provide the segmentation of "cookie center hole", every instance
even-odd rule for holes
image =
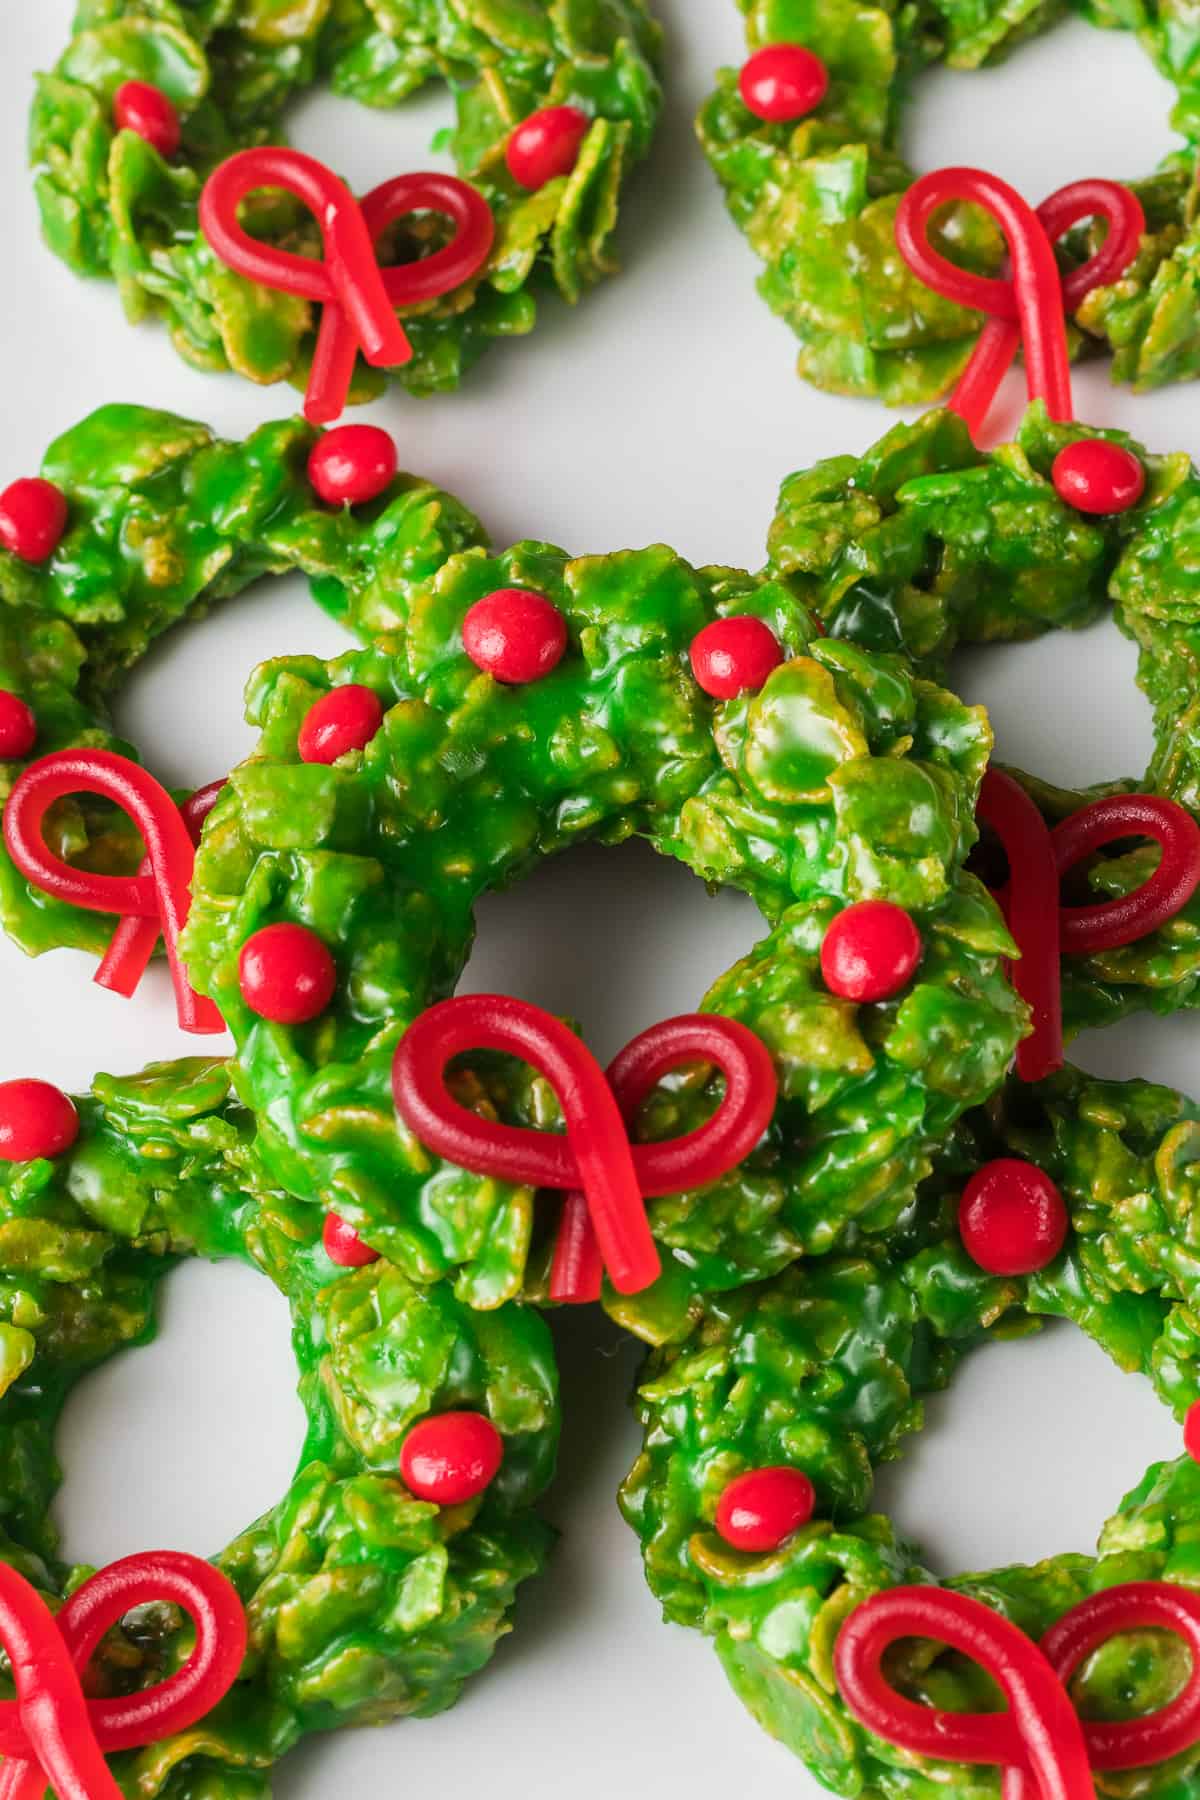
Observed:
[[[165,1547],[208,1557],[280,1499],[289,1484],[306,1428],[296,1389],[287,1302],[266,1277],[241,1264],[189,1262],[169,1276],[159,1292],[159,1335],[153,1347],[123,1353],[80,1382],[67,1402],[56,1445],[66,1477],[54,1508],[65,1557],[102,1565],[129,1553]]]
[[[696,1010],[711,983],[763,936],[766,928],[756,907],[743,896],[725,890],[714,896],[684,867],[637,841],[613,849],[587,845],[548,863],[511,891],[484,897],[477,910],[478,938],[459,991],[511,993],[580,1023],[592,1051],[606,1061],[638,1032],[667,1017]]]
[[[1182,1451],[1181,1430],[1144,1380],[1121,1372],[1082,1330],[1063,1324],[1010,1344],[988,1346],[968,1357],[947,1391],[926,1402],[926,1429],[911,1439],[900,1461],[879,1473],[874,1504],[892,1515],[929,1567],[941,1575],[1036,1561],[1066,1551],[1092,1553],[1102,1526],[1152,1462],[1175,1459]]]
[[[1167,123],[1176,95],[1129,32],[1105,31],[1073,18],[1018,49],[1013,56],[989,68],[960,71],[940,67],[922,76],[905,120],[903,151],[916,169],[925,170],[966,162],[1006,178],[1035,205],[1060,185],[1090,176],[1129,180],[1150,174],[1178,140]],[[1085,95],[1105,95],[1109,104],[1085,104]]]

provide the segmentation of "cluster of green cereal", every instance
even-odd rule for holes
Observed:
[[[61,1562],[48,1509],[60,1479],[53,1434],[64,1402],[76,1380],[118,1350],[153,1337],[157,1284],[183,1257],[241,1258],[262,1271],[289,1299],[307,1432],[292,1485],[276,1505],[216,1557],[246,1606],[251,1648],[238,1681],[213,1713],[184,1734],[113,1760],[118,1777],[144,1796],[265,1796],[268,1768],[306,1732],[409,1715],[427,1716],[450,1705],[508,1628],[517,1586],[543,1566],[552,1535],[532,1512],[553,1471],[559,1426],[556,1371],[548,1331],[536,1312],[519,1304],[473,1314],[443,1285],[422,1291],[386,1261],[350,1272],[334,1267],[319,1244],[320,1216],[264,1186],[252,1156],[253,1120],[232,1098],[225,1065],[195,1058],[123,1079],[100,1077],[81,1105],[81,1134],[73,1149],[55,1160],[0,1166],[0,1554],[55,1603],[91,1573]],[[404,1434],[423,1415],[459,1407],[485,1411],[505,1440],[502,1471],[484,1497],[451,1509],[417,1501],[397,1478],[397,1457]],[[162,1607],[105,1640],[94,1664],[98,1692],[125,1693],[163,1678],[186,1654],[175,1609]]]
[[[162,317],[180,354],[203,370],[231,368],[257,382],[305,381],[315,340],[310,302],[259,287],[222,265],[199,232],[196,207],[205,178],[219,162],[240,148],[278,142],[290,100],[318,82],[372,107],[393,107],[432,78],[453,88],[456,122],[447,137],[460,173],[478,187],[492,207],[497,229],[493,254],[478,278],[404,317],[415,356],[395,377],[414,393],[452,389],[492,341],[531,331],[540,293],[556,290],[571,302],[613,268],[612,237],[629,168],[648,150],[662,101],[656,72],[661,33],[641,0],[386,0],[205,0],[79,0],[71,40],[53,72],[40,78],[31,123],[31,153],[45,237],[53,251],[82,274],[115,278],[129,319]],[[562,103],[582,108],[593,121],[574,171],[528,194],[508,174],[503,157],[510,130],[533,111]],[[113,128],[112,96],[128,80],[149,81],[166,93],[182,117],[183,149],[168,162],[138,134]],[[321,252],[315,222],[296,203],[275,193],[256,197],[247,218],[254,236],[303,255]],[[395,261],[428,248],[428,217],[396,248]],[[359,366],[355,398],[380,392],[385,376]],[[384,167],[380,182],[403,171]]]
[[[800,342],[799,374],[816,385],[835,392],[874,394],[897,406],[933,400],[950,388],[971,354],[981,322],[979,316],[933,293],[907,268],[895,245],[896,210],[913,177],[899,150],[903,108],[921,71],[938,63],[966,71],[997,59],[1057,22],[1067,8],[1053,0],[1015,7],[964,0],[926,0],[916,6],[883,0],[849,10],[837,0],[740,0],[750,49],[777,42],[800,41],[820,56],[830,72],[829,92],[817,111],[797,123],[766,123],[748,110],[738,91],[736,69],[723,70],[696,123],[700,142],[723,188],[729,211],[764,266],[758,287],[770,306],[788,321]],[[1080,354],[1111,351],[1113,378],[1146,390],[1200,373],[1200,313],[1194,283],[1200,236],[1194,215],[1193,161],[1200,136],[1200,87],[1196,72],[1200,27],[1137,1],[1130,8],[1100,0],[1077,0],[1072,9],[1099,26],[1130,29],[1179,96],[1170,120],[1187,141],[1153,177],[1131,182],[1148,220],[1138,257],[1118,282],[1090,294],[1072,317],[1072,349]],[[960,206],[949,213],[934,237],[956,262],[979,273],[996,274],[1003,262],[1003,242],[992,220],[978,209]],[[1080,230],[1062,250],[1068,267],[1083,261],[1098,245]]]
[[[1200,1381],[1200,1328],[1195,1310],[1200,1108],[1169,1090],[1138,1082],[1107,1084],[1068,1070],[1036,1088],[1013,1081],[993,1105],[959,1126],[907,1219],[885,1248],[805,1260],[771,1282],[710,1301],[690,1340],[653,1352],[636,1400],[646,1446],[622,1489],[622,1509],[641,1540],[647,1576],[669,1619],[705,1630],[744,1704],[837,1793],[927,1800],[944,1791],[993,1800],[998,1774],[926,1763],[875,1738],[854,1721],[838,1694],[831,1658],[841,1624],[862,1600],[895,1585],[936,1580],[886,1518],[870,1511],[874,1470],[901,1453],[904,1437],[922,1424],[924,1399],[945,1385],[968,1350],[1037,1328],[1043,1319],[1071,1319],[1124,1369],[1144,1373],[1178,1418],[1188,1409]],[[950,1585],[999,1610],[1035,1639],[1084,1596],[1119,1582],[1156,1579],[1196,1584],[1194,1542],[1200,1523],[1200,1468],[1187,1457],[1151,1469],[1105,1527],[1096,1557],[1062,1553],[1037,1564],[954,1577]],[[1067,1201],[1073,1231],[1058,1261],[1028,1279],[992,1277],[971,1263],[956,1232],[956,1203],[966,1172],[1003,1153],[1028,1157],[1053,1176]],[[1175,1695],[1186,1664],[1179,1641],[1149,1631],[1115,1640],[1090,1659],[1071,1687],[1086,1716],[1112,1718],[1153,1713]],[[770,1554],[730,1550],[713,1529],[723,1487],[744,1470],[776,1464],[802,1466],[817,1488],[816,1520]],[[957,1711],[991,1707],[978,1667],[930,1644],[912,1644],[890,1671],[908,1696]],[[1189,1791],[1200,1767],[1200,1746],[1140,1777],[1137,1793],[1169,1800]]]

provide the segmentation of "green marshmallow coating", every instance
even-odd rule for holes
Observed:
[[[963,1120],[939,1156],[938,1168],[885,1248],[809,1259],[768,1282],[710,1302],[689,1341],[652,1352],[636,1400],[646,1446],[621,1491],[622,1510],[641,1540],[647,1576],[667,1619],[706,1632],[744,1705],[835,1793],[865,1800],[932,1800],[939,1794],[996,1800],[999,1771],[961,1767],[909,1755],[865,1731],[845,1708],[834,1677],[833,1652],[841,1625],[858,1604],[893,1586],[937,1580],[886,1517],[870,1511],[874,1469],[902,1453],[904,1436],[922,1425],[924,1398],[945,1387],[966,1352],[1064,1318],[1078,1324],[1125,1370],[1140,1372],[1181,1419],[1200,1383],[1200,1333],[1195,1312],[1200,1108],[1169,1090],[1140,1082],[1102,1082],[1069,1068],[1036,1088],[1012,1080],[992,1106]],[[956,1576],[946,1583],[1001,1612],[1035,1640],[1085,1596],[1119,1583],[1154,1579],[1199,1587],[1200,1467],[1186,1457],[1151,1468],[1104,1528],[1096,1556],[1061,1553],[1036,1564]],[[1071,1217],[1071,1236],[1056,1263],[1026,1279],[993,1277],[969,1261],[957,1233],[957,1201],[969,1171],[999,1154],[1034,1160],[1059,1184]],[[1178,1639],[1143,1630],[1113,1639],[1086,1661],[1070,1684],[1072,1699],[1087,1718],[1128,1719],[1156,1711],[1173,1699],[1189,1669]],[[754,1555],[729,1548],[714,1530],[723,1487],[746,1469],[774,1464],[803,1467],[816,1485],[817,1515],[774,1552]],[[911,1699],[953,1711],[995,1710],[1001,1697],[976,1666],[935,1645],[910,1640],[889,1657],[889,1678]],[[1151,1800],[1185,1800],[1200,1777],[1200,1745],[1111,1789]]]
[[[877,396],[889,404],[910,406],[939,398],[963,372],[983,322],[980,316],[933,292],[907,267],[895,244],[896,209],[914,177],[901,152],[902,117],[922,71],[936,65],[967,71],[996,61],[1073,12],[1100,27],[1130,30],[1178,96],[1169,122],[1185,139],[1152,176],[1127,182],[1142,203],[1147,225],[1136,258],[1119,280],[1088,294],[1068,321],[1072,355],[1110,354],[1113,379],[1145,391],[1200,374],[1200,316],[1194,274],[1200,239],[1193,198],[1193,167],[1200,135],[1200,24],[1175,9],[1098,0],[1033,0],[1017,5],[940,0],[928,5],[849,4],[847,0],[740,0],[749,50],[780,42],[801,42],[823,59],[830,77],[828,94],[814,113],[796,122],[763,122],[741,100],[736,69],[723,69],[696,122],[700,143],[724,191],[729,212],[763,266],[758,290],[799,339],[798,373],[816,386],[834,392]],[[981,209],[959,205],[938,218],[931,240],[949,259],[978,274],[1001,274],[1005,244],[993,219]],[[1063,269],[1076,268],[1099,248],[1104,227],[1086,226],[1073,231],[1059,248]]]
[[[157,1284],[183,1257],[241,1258],[263,1272],[288,1297],[307,1433],[288,1493],[216,1557],[246,1607],[251,1645],[239,1679],[218,1707],[188,1732],[112,1760],[127,1793],[173,1800],[250,1800],[269,1794],[269,1767],[306,1733],[444,1710],[508,1630],[517,1585],[543,1567],[553,1535],[532,1510],[553,1472],[559,1429],[556,1367],[547,1327],[535,1311],[519,1304],[473,1314],[444,1285],[422,1291],[387,1260],[350,1272],[334,1267],[321,1248],[318,1215],[261,1184],[252,1153],[253,1121],[232,1097],[225,1065],[198,1058],[152,1067],[132,1078],[101,1077],[80,1103],[81,1135],[72,1150],[55,1160],[0,1165],[0,1554],[55,1605],[91,1572],[62,1562],[47,1511],[60,1480],[53,1438],[64,1401],[77,1380],[117,1351],[153,1337]],[[414,1498],[398,1479],[399,1446],[417,1419],[459,1407],[485,1412],[504,1439],[504,1465],[486,1495],[444,1510]],[[94,1693],[125,1694],[152,1685],[179,1666],[190,1645],[174,1607],[147,1610],[105,1640],[93,1663]]]
[[[571,303],[614,268],[613,239],[623,188],[633,165],[648,151],[660,108],[660,30],[641,0],[323,0],[78,0],[71,39],[53,72],[39,77],[30,126],[30,152],[45,241],[78,273],[115,279],[130,322],[162,317],[181,356],[201,370],[231,369],[257,383],[306,382],[315,340],[314,307],[302,298],[265,289],[224,266],[198,228],[197,207],[204,181],[217,165],[240,148],[279,143],[288,103],[321,81],[346,98],[377,108],[395,107],[430,80],[444,80],[454,93],[455,125],[445,135],[459,172],[485,195],[496,221],[496,242],[481,273],[446,296],[403,311],[414,358],[389,374],[414,394],[453,389],[492,342],[532,331],[541,294],[556,292]],[[511,130],[536,110],[561,104],[580,108],[592,122],[573,171],[527,193],[506,170],[505,149]],[[182,150],[168,161],[142,137],[113,123],[113,94],[130,79],[150,83],[164,91],[182,117]],[[252,237],[306,257],[322,254],[317,222],[296,202],[276,191],[251,196],[243,217]],[[441,245],[443,228],[421,213],[383,244],[383,261],[407,263]],[[365,401],[383,390],[389,375],[359,362],[352,398]],[[379,183],[405,172],[385,166]]]

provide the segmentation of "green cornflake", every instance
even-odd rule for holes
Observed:
[[[933,0],[918,6],[833,0],[740,0],[750,50],[776,42],[800,41],[820,56],[830,72],[829,92],[814,114],[797,123],[766,123],[750,112],[739,95],[736,69],[723,69],[697,120],[698,137],[724,191],[730,214],[764,266],[758,288],[772,309],[788,322],[800,343],[798,374],[818,387],[909,406],[938,399],[961,374],[983,323],[980,316],[934,294],[908,269],[894,242],[895,209],[914,177],[899,150],[903,108],[921,71],[938,64],[965,71],[996,61],[1073,10],[1098,26],[1130,30],[1179,95],[1170,122],[1185,140],[1154,175],[1128,183],[1143,203],[1147,224],[1138,257],[1119,282],[1093,291],[1073,314],[1072,355],[1111,353],[1113,379],[1143,391],[1200,375],[1200,223],[1196,216],[1194,164],[1200,143],[1200,24],[1178,9],[1095,0],[1006,0]],[[958,205],[941,217],[932,240],[952,260],[978,274],[999,273],[1005,249],[993,221],[980,208]],[[1077,266],[1099,247],[1095,228],[1080,228],[1058,249],[1064,270]]]
[[[1123,1369],[1147,1376],[1162,1402],[1182,1419],[1200,1383],[1200,1332],[1195,1315],[1200,1108],[1170,1090],[1140,1082],[1102,1083],[1070,1069],[1035,1088],[1013,1081],[987,1110],[969,1116],[952,1134],[911,1212],[884,1247],[809,1259],[769,1282],[706,1303],[688,1340],[651,1353],[636,1401],[646,1446],[621,1490],[622,1510],[641,1541],[647,1576],[667,1619],[709,1634],[733,1687],[754,1716],[839,1795],[924,1800],[941,1793],[996,1800],[999,1774],[910,1756],[865,1731],[841,1701],[832,1654],[844,1619],[864,1600],[893,1586],[937,1580],[884,1515],[870,1512],[874,1473],[923,1422],[923,1400],[946,1386],[966,1352],[1060,1318],[1077,1323]],[[1034,1565],[953,1576],[946,1584],[995,1608],[1035,1640],[1084,1597],[1118,1583],[1151,1579],[1200,1586],[1194,1545],[1200,1523],[1200,1468],[1188,1456],[1151,1468],[1103,1529],[1096,1557],[1064,1552]],[[1051,1174],[1068,1203],[1072,1232],[1057,1262],[1028,1279],[992,1277],[969,1261],[956,1231],[957,1200],[968,1172],[999,1154],[1026,1157]],[[1087,1719],[1124,1719],[1154,1713],[1176,1696],[1187,1665],[1177,1641],[1157,1631],[1121,1635],[1090,1659],[1071,1683],[1072,1700]],[[716,1506],[728,1482],[748,1469],[778,1464],[803,1467],[817,1489],[815,1520],[768,1555],[733,1551],[715,1532]],[[972,1665],[939,1646],[913,1641],[894,1652],[889,1677],[910,1699],[954,1711],[993,1710],[995,1693]],[[1135,1791],[1146,1800],[1182,1800],[1200,1780],[1200,1745],[1139,1774]]]
[[[649,149],[662,101],[657,73],[662,35],[643,0],[227,0],[199,5],[163,0],[79,0],[70,43],[53,72],[39,77],[30,124],[30,154],[46,243],[78,273],[115,279],[131,322],[160,317],[183,358],[203,370],[233,369],[254,382],[306,384],[316,323],[310,302],[259,287],[225,269],[204,240],[197,219],[198,194],[211,170],[238,149],[280,141],[288,103],[322,80],[342,96],[376,108],[394,107],[431,79],[446,81],[454,96],[455,126],[445,136],[460,173],[486,197],[496,221],[496,245],[483,273],[451,294],[403,313],[414,359],[391,375],[414,394],[453,389],[493,340],[531,332],[540,296],[555,291],[571,303],[616,267],[613,244],[620,194],[633,166]],[[508,174],[503,155],[510,130],[533,111],[565,103],[581,108],[592,121],[575,173],[528,194]],[[113,93],[128,79],[152,82],[166,93],[182,116],[182,150],[168,162],[142,138],[112,124]],[[316,223],[290,197],[253,196],[244,215],[253,235],[294,253],[321,254]],[[388,249],[389,261],[413,260],[439,245],[425,217]],[[352,399],[378,394],[386,377],[360,364]]]
[[[336,1268],[320,1248],[320,1216],[265,1186],[252,1151],[253,1120],[233,1098],[225,1066],[198,1057],[121,1079],[102,1076],[79,1104],[82,1132],[74,1148],[54,1161],[0,1165],[0,1555],[57,1605],[92,1572],[61,1562],[48,1510],[60,1480],[53,1439],[64,1402],[77,1380],[116,1352],[154,1336],[157,1284],[183,1257],[240,1258],[263,1272],[287,1296],[308,1429],[293,1482],[284,1497],[214,1559],[235,1585],[246,1609],[251,1645],[239,1679],[219,1706],[187,1732],[112,1760],[124,1790],[151,1800],[263,1800],[270,1767],[306,1733],[439,1712],[453,1703],[508,1630],[517,1586],[543,1567],[553,1535],[532,1510],[553,1472],[559,1426],[556,1367],[546,1325],[532,1309],[515,1303],[483,1316],[461,1305],[447,1285],[423,1291],[387,1260],[351,1272]],[[484,1497],[443,1510],[413,1498],[397,1475],[398,1448],[415,1420],[459,1407],[486,1412],[505,1441],[502,1471]],[[134,1630],[111,1633],[93,1659],[93,1692],[127,1694],[155,1684],[180,1665],[189,1647],[175,1608],[141,1610]]]

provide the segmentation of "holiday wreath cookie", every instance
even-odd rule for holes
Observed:
[[[492,341],[531,331],[540,294],[555,290],[572,302],[613,267],[612,238],[626,176],[649,146],[661,101],[656,71],[660,32],[642,0],[583,0],[566,8],[539,0],[437,0],[421,9],[316,0],[281,7],[272,0],[238,0],[199,8],[169,0],[82,0],[69,42],[53,72],[40,77],[32,116],[31,153],[44,232],[51,249],[82,274],[115,278],[129,319],[163,318],[181,355],[201,369],[231,368],[257,382],[305,381],[315,345],[315,306],[303,292],[278,292],[225,266],[200,228],[198,209],[206,178],[234,154],[277,142],[289,101],[323,79],[348,98],[375,107],[394,107],[429,80],[440,77],[454,88],[455,124],[447,137],[461,175],[492,213],[493,248],[451,287],[408,293],[404,323],[412,359],[395,350],[378,358],[414,393],[453,388]],[[277,189],[259,194],[243,217],[262,250],[319,257],[322,233],[308,211]],[[388,260],[411,266],[438,249],[446,178],[400,178],[416,184]],[[385,377],[359,366],[356,397],[379,391]],[[383,214],[375,226],[396,236],[395,218]]]
[[[799,4],[797,0],[741,0],[751,57],[741,70],[724,69],[698,117],[699,139],[725,193],[730,214],[765,267],[758,286],[770,306],[788,321],[800,342],[799,374],[819,387],[905,405],[935,399],[949,389],[968,361],[980,316],[928,291],[897,256],[894,233],[897,210],[913,176],[901,153],[903,106],[920,71],[937,63],[968,71],[1004,54],[1057,21],[1055,8],[978,8],[950,3],[929,12],[884,5],[848,10],[833,3]],[[1191,272],[1197,242],[1191,198],[1195,140],[1200,129],[1194,25],[1150,11],[1084,4],[1073,9],[1098,26],[1129,28],[1179,95],[1170,122],[1185,138],[1156,174],[1130,183],[1145,212],[1145,231],[1135,259],[1118,279],[1092,291],[1070,308],[1075,353],[1110,352],[1114,379],[1144,390],[1195,376],[1200,367],[1200,321]],[[970,270],[994,275],[1004,261],[1003,239],[983,213],[960,207],[944,223],[942,246]],[[1063,247],[1064,267],[1075,268],[1100,239],[1079,230]]]
[[[224,1699],[187,1730],[112,1759],[124,1792],[150,1796],[266,1796],[269,1769],[304,1733],[434,1713],[452,1704],[507,1630],[517,1585],[542,1567],[552,1535],[531,1510],[553,1472],[559,1425],[556,1370],[547,1327],[533,1310],[516,1304],[474,1314],[444,1285],[420,1290],[396,1267],[321,1231],[320,1215],[263,1185],[253,1154],[253,1120],[232,1096],[226,1067],[198,1057],[121,1079],[102,1077],[76,1105],[45,1083],[0,1083],[0,1462],[5,1470],[0,1559],[57,1607],[88,1573],[62,1562],[48,1511],[61,1477],[53,1440],[64,1400],[80,1378],[111,1355],[153,1337],[157,1286],[183,1256],[248,1260],[287,1294],[308,1430],[290,1490],[215,1558],[244,1606],[246,1655]],[[93,1658],[90,1692],[126,1705],[180,1663],[189,1648],[174,1607],[147,1608],[105,1640]]]
[[[1107,1083],[1068,1070],[1037,1089],[1014,1082],[997,1105],[958,1128],[912,1213],[884,1247],[805,1260],[772,1281],[712,1301],[688,1342],[653,1352],[636,1400],[646,1447],[622,1489],[622,1509],[641,1540],[647,1575],[667,1618],[710,1634],[732,1684],[752,1713],[839,1795],[998,1794],[996,1770],[957,1766],[949,1751],[918,1757],[865,1729],[847,1705],[840,1639],[865,1602],[893,1590],[927,1592],[936,1579],[887,1518],[870,1511],[874,1469],[902,1453],[904,1437],[921,1426],[926,1398],[946,1386],[965,1353],[1051,1319],[1071,1319],[1124,1369],[1145,1374],[1177,1417],[1189,1411],[1200,1383],[1193,1222],[1200,1114],[1178,1094],[1140,1082]],[[1197,1582],[1193,1545],[1200,1511],[1200,1467],[1186,1456],[1150,1469],[1104,1527],[1097,1555],[1056,1554],[1037,1564],[953,1577],[950,1591],[983,1602],[1036,1643],[1065,1617],[1121,1584],[1171,1584],[1176,1600]],[[1188,1674],[1187,1654],[1176,1639],[1157,1630],[1118,1634],[1086,1660],[1069,1687],[1084,1720],[1144,1722],[1176,1699]],[[889,1679],[904,1697],[950,1714],[995,1713],[997,1693],[978,1668],[913,1627],[893,1653]],[[1174,1799],[1192,1791],[1200,1761],[1196,1739],[1161,1761],[1149,1734],[1133,1756],[1137,1786],[1110,1790]],[[1018,1255],[1011,1220],[979,1210],[980,1175],[1011,1180],[1014,1166],[1043,1190],[1024,1214]],[[1046,1235],[1045,1190],[1059,1211]]]

